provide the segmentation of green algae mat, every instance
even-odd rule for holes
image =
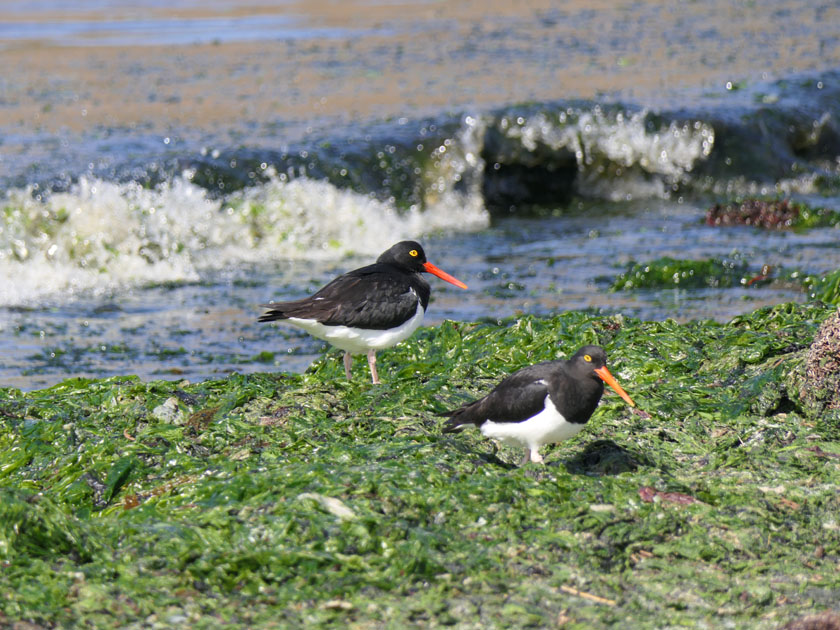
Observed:
[[[762,309],[726,323],[648,322],[574,312],[553,317],[474,323],[445,322],[380,355],[381,386],[372,386],[362,361],[348,383],[338,353],[329,353],[302,375],[256,374],[194,384],[136,379],[70,380],[43,391],[0,390],[0,626],[88,628],[436,628],[679,628],[775,628],[796,617],[838,606],[840,593],[840,416],[805,403],[804,359],[817,328],[836,308],[815,303]],[[574,439],[543,450],[548,465],[513,466],[521,453],[496,446],[473,431],[443,437],[437,413],[484,393],[505,374],[530,363],[568,355],[587,342],[605,346],[612,371],[643,411],[634,411],[609,391],[584,431]]]

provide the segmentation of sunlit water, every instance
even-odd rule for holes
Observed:
[[[473,321],[581,309],[653,319],[728,318],[766,304],[807,298],[798,288],[776,285],[718,289],[609,292],[609,282],[631,262],[660,258],[737,258],[757,273],[765,265],[817,274],[840,268],[838,229],[793,233],[704,226],[703,213],[712,202],[746,194],[793,196],[840,210],[840,77],[835,5],[786,0],[740,7],[723,2],[693,3],[669,13],[653,2],[591,10],[587,3],[568,3],[562,10],[528,2],[514,12],[492,1],[480,16],[461,11],[456,4],[327,3],[297,15],[273,3],[126,2],[77,4],[40,0],[5,3],[0,21],[0,60],[5,63],[0,119],[0,385],[34,389],[74,376],[139,375],[144,378],[204,380],[237,371],[302,371],[326,346],[284,324],[257,324],[261,303],[306,296],[343,271],[369,263],[383,250],[404,237],[421,239],[432,262],[469,284],[466,292],[433,278],[427,325],[450,319]],[[549,218],[524,218],[522,211],[535,203]]]
[[[740,256],[759,269],[764,264],[797,268],[816,273],[840,267],[837,230],[816,230],[806,233],[769,232],[744,228],[712,228],[702,224],[702,207],[661,201],[630,204],[593,203],[566,216],[537,220],[507,219],[480,231],[423,238],[430,260],[470,285],[466,292],[431,277],[432,300],[425,323],[433,325],[445,319],[467,320],[498,319],[525,313],[550,314],[570,309],[589,309],[650,319],[727,319],[762,305],[806,298],[797,289],[759,288],[609,292],[602,277],[614,277],[631,260],[646,260],[662,256],[702,258]],[[0,379],[4,385],[31,388],[49,384],[71,375],[139,374],[145,378],[205,379],[230,373],[272,370],[302,371],[326,346],[290,326],[258,324],[259,304],[271,300],[292,299],[312,292],[339,272],[370,262],[370,255],[338,260],[281,260],[268,264],[244,263],[230,269],[209,269],[199,272],[200,280],[140,288],[77,293],[65,300],[53,295],[32,308],[7,308],[0,311],[0,352],[4,357]]]

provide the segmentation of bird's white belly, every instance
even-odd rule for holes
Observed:
[[[545,397],[545,409],[527,420],[521,422],[499,423],[488,420],[481,425],[482,434],[490,438],[498,439],[508,444],[518,446],[522,445],[534,450],[545,444],[555,443],[571,438],[582,430],[584,424],[569,423],[555,407],[549,396]]]
[[[392,346],[411,336],[422,323],[425,311],[418,300],[417,310],[414,316],[399,326],[388,330],[363,329],[349,327],[341,325],[325,325],[311,319],[297,318],[292,317],[284,320],[305,330],[311,335],[324,340],[344,351],[353,354],[363,354],[371,349],[376,350]]]

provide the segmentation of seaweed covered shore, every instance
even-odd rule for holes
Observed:
[[[380,355],[382,386],[371,386],[361,366],[348,383],[335,353],[327,354],[302,375],[258,374],[197,383],[114,378],[95,380],[72,379],[41,391],[0,390],[0,627],[192,628],[391,627],[517,628],[696,627],[777,628],[802,615],[836,609],[840,598],[840,413],[808,394],[808,352],[819,326],[837,309],[814,301],[760,309],[728,322],[652,322],[580,312],[479,323],[445,322]],[[487,391],[503,375],[530,363],[567,355],[586,342],[606,347],[611,368],[645,413],[636,413],[609,393],[579,437],[544,450],[547,464],[516,467],[517,454],[474,433],[441,436],[436,413]]]

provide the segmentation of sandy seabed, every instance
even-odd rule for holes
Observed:
[[[117,130],[129,133],[201,135],[223,132],[257,145],[267,129],[305,132],[308,125],[346,125],[366,120],[483,108],[518,102],[574,98],[620,99],[644,105],[685,104],[687,95],[721,94],[726,82],[755,82],[837,67],[840,60],[840,6],[829,1],[784,0],[756,3],[733,3],[728,0],[670,3],[648,0],[624,2],[582,0],[560,3],[545,0],[448,2],[333,2],[326,0],[284,3],[219,1],[206,6],[186,0],[176,0],[166,5],[141,9],[115,2],[105,15],[79,8],[17,6],[0,20],[7,23],[0,35],[0,64],[4,69],[0,117],[6,152],[33,152],[33,137],[95,135]],[[130,30],[137,20],[164,25],[194,21],[235,25],[215,40],[197,44],[185,33],[182,43],[166,45],[156,33]],[[247,16],[278,20],[277,30],[251,40],[235,31],[236,20]],[[38,25],[53,24],[59,32],[81,22],[100,26],[71,36],[38,36]]]

